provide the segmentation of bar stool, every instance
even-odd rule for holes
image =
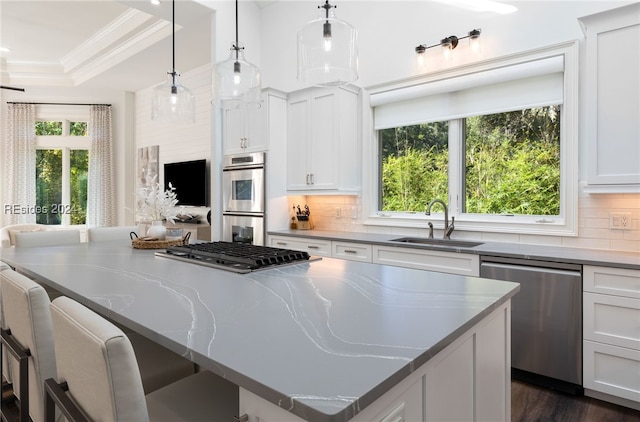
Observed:
[[[59,297],[50,305],[53,324],[57,369],[57,381],[53,378],[45,380],[47,422],[55,422],[55,408],[60,408],[67,419],[73,422],[92,420],[109,422],[126,421],[182,421],[189,422],[205,420],[232,421],[239,409],[238,387],[208,371],[202,371],[153,392],[145,396],[133,349],[127,337],[121,330],[99,315],[80,304],[66,297]]]
[[[19,421],[44,421],[44,380],[56,375],[53,337],[49,306],[49,298],[43,287],[13,270],[8,269],[0,272],[0,286],[3,317],[1,333],[2,351],[2,360],[8,361],[13,387],[13,399],[17,405]],[[8,415],[8,400],[3,400],[2,416]],[[13,356],[7,356],[4,360],[4,349]]]

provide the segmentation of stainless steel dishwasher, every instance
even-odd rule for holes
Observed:
[[[521,290],[512,298],[512,377],[551,388],[579,395],[583,393],[582,380],[582,265],[487,256],[481,256],[480,277],[520,283]]]

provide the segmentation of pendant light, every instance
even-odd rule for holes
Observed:
[[[152,108],[151,119],[166,122],[187,122],[191,123],[195,122],[195,97],[189,89],[180,84],[179,79],[180,74],[175,66],[175,0],[172,0],[172,68],[167,73],[167,81],[158,85],[153,88]]]
[[[317,86],[338,86],[353,82],[358,79],[357,30],[350,24],[336,18],[334,11],[335,7],[326,0],[324,5],[318,6],[320,13],[318,18],[307,23],[298,33],[297,39],[298,43],[298,79],[302,82]]]
[[[261,100],[261,78],[260,71],[257,66],[247,61],[244,56],[244,48],[238,40],[238,0],[236,0],[235,9],[236,26],[235,33],[235,40],[230,49],[230,54],[227,60],[219,63],[214,67],[213,74],[213,94],[214,102],[224,109],[236,109],[243,105],[256,105],[258,108]]]

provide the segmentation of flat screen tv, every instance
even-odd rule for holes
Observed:
[[[169,183],[174,188],[178,201],[178,206],[209,206],[209,201],[206,165],[206,159],[199,160],[169,163],[164,163],[164,183],[165,189],[169,189]]]

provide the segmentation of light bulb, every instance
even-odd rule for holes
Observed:
[[[331,51],[332,47],[332,40],[330,36],[328,37],[324,37],[324,48],[325,52],[327,52]]]
[[[178,101],[177,94],[172,94],[170,97],[170,101],[172,105],[178,104],[177,103]]]
[[[233,80],[233,81],[235,85],[239,85],[241,82],[241,77],[240,73],[234,73]]]

